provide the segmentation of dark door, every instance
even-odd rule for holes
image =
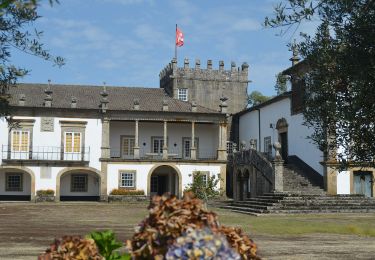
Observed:
[[[287,132],[284,132],[279,134],[281,147],[281,153],[282,159],[286,162],[287,162],[288,154],[288,141]]]
[[[158,188],[157,193],[158,195],[162,195],[167,192],[167,185],[168,177],[166,176],[158,176]]]
[[[366,196],[367,197],[371,197],[373,196],[372,191],[372,187],[373,179],[372,172],[366,171],[358,171],[354,172],[354,190],[355,194],[361,194]]]

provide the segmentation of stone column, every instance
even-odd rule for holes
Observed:
[[[139,139],[139,121],[137,120],[135,120],[135,137],[134,154],[134,159],[139,159],[140,157]]]
[[[101,157],[104,159],[109,159],[110,157],[110,120],[107,118],[103,118],[102,121],[102,138],[101,153]],[[101,165],[101,175],[100,196],[100,200],[102,201],[106,201],[108,197],[107,190],[107,174],[108,162],[103,162],[102,160]]]
[[[275,157],[272,163],[274,174],[274,191],[277,192],[283,192],[283,178],[284,162],[280,154],[281,146],[279,142],[275,142],[273,146],[275,150]]]
[[[219,147],[217,151],[218,160],[227,160],[226,144],[227,138],[227,124],[225,123],[220,123],[219,126]]]
[[[164,128],[163,145],[163,151],[162,158],[164,159],[168,159],[168,152],[167,135],[167,121],[164,121]]]
[[[190,157],[192,160],[196,160],[197,159],[196,156],[195,138],[195,123],[196,122],[192,121],[191,140]]]

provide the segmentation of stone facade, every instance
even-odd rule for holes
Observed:
[[[178,89],[187,89],[187,100],[190,102],[195,102],[199,105],[218,111],[220,103],[220,98],[226,97],[228,106],[227,113],[232,114],[239,112],[246,108],[247,104],[248,71],[248,63],[243,63],[241,67],[237,67],[233,61],[229,70],[224,70],[224,62],[220,60],[218,69],[213,69],[211,60],[207,60],[207,68],[201,68],[200,64],[200,60],[196,60],[194,69],[189,67],[189,60],[185,59],[183,67],[178,67],[177,60],[173,59],[160,73],[160,88],[164,88],[168,95],[174,98],[178,99]]]

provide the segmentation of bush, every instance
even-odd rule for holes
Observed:
[[[115,235],[112,231],[108,230],[109,231],[97,232],[92,232],[88,237],[94,240],[99,249],[100,254],[104,257],[105,260],[130,260],[131,256],[130,255],[126,253],[121,255],[117,252],[115,252],[115,250],[121,248],[124,244],[116,240]]]
[[[203,173],[199,171],[192,174],[194,175],[188,175],[193,177],[193,179],[192,183],[188,184],[186,190],[185,188],[184,192],[191,192],[198,198],[207,202],[208,200],[219,196],[221,192],[217,188],[218,183],[220,182],[220,178],[213,176],[206,175],[206,182],[203,177],[204,173]]]
[[[153,197],[152,201],[149,207],[149,216],[140,223],[138,230],[133,236],[132,240],[127,241],[127,246],[135,259],[162,259],[167,253],[170,246],[176,242],[178,238],[184,235],[188,229],[203,229],[207,228],[216,234],[221,234],[225,236],[230,246],[238,252],[243,259],[259,259],[256,255],[257,248],[255,244],[249,237],[242,233],[241,229],[237,228],[224,227],[219,225],[217,216],[214,212],[210,212],[204,209],[202,201],[196,198],[190,193],[186,193],[183,200],[179,200],[174,196],[168,196],[166,195]]]
[[[37,196],[53,196],[55,195],[55,191],[51,189],[48,189],[44,190],[39,190],[36,192]]]
[[[99,260],[104,260],[104,258],[100,255],[97,247],[93,239],[84,239],[79,236],[65,236],[61,239],[55,239],[54,243],[42,254],[38,258],[38,260],[64,259],[73,259],[82,260],[86,259]]]
[[[134,195],[145,195],[144,190],[135,190],[119,189],[113,189],[110,193],[110,195],[131,195],[129,196]]]

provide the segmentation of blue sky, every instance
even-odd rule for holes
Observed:
[[[273,8],[280,0],[234,0],[230,1],[214,0],[199,1],[177,0],[60,0],[60,4],[50,7],[46,0],[39,9],[41,17],[34,26],[44,32],[42,41],[52,54],[63,56],[66,60],[66,65],[61,68],[54,67],[49,63],[25,54],[17,54],[13,56],[14,63],[33,70],[21,82],[46,83],[48,79],[57,84],[86,84],[101,85],[104,80],[108,85],[125,86],[159,87],[159,72],[174,56],[175,23],[184,31],[185,43],[183,47],[178,48],[178,63],[182,67],[184,57],[189,58],[192,67],[196,58],[201,59],[201,67],[206,67],[207,59],[212,59],[214,68],[218,67],[219,60],[223,60],[228,70],[232,60],[239,66],[245,61],[250,65],[249,77],[250,82],[248,91],[258,90],[267,95],[274,95],[275,75],[290,65],[289,59],[291,54],[286,45],[297,35],[275,36],[280,30],[266,29],[261,26],[265,16],[272,15]],[[309,25],[303,28],[309,31]]]

